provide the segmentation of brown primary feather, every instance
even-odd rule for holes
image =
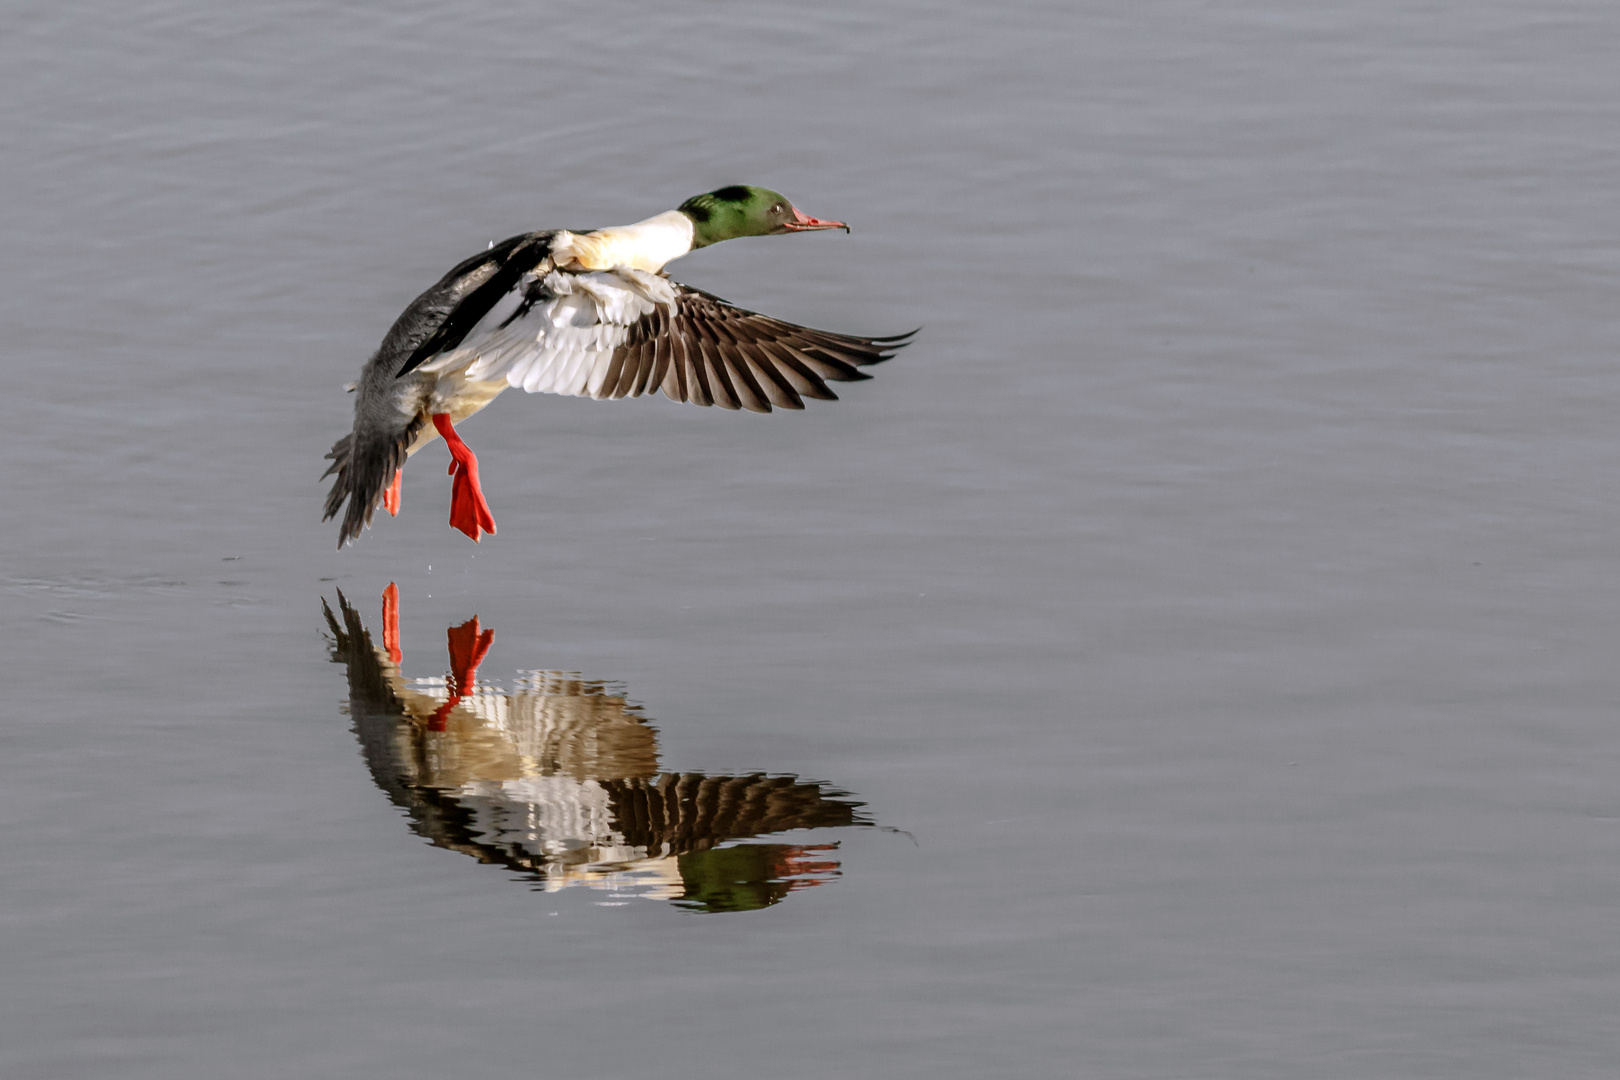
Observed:
[[[660,390],[671,400],[767,413],[774,408],[803,409],[803,398],[837,400],[826,382],[862,380],[871,377],[857,369],[884,361],[910,341],[911,333],[881,338],[865,338],[812,329],[743,309],[701,290],[677,284],[674,312],[660,306],[631,326],[626,340],[616,349],[596,397],[615,399]]]

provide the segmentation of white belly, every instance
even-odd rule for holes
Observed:
[[[457,425],[484,408],[509,386],[504,379],[493,381],[470,381],[464,378],[464,370],[440,375],[427,406],[428,414],[447,413],[453,425]],[[406,454],[411,455],[440,436],[431,421],[420,428]]]

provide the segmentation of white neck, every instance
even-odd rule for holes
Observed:
[[[573,263],[586,270],[607,270],[619,265],[654,273],[660,272],[666,263],[687,253],[692,249],[694,231],[692,219],[677,210],[672,210],[630,225],[597,230],[582,234],[560,231],[552,241],[551,254],[556,265],[562,269]]]

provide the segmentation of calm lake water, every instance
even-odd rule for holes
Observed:
[[[8,406],[0,538],[1,1075],[20,1078],[815,1077],[1607,1078],[1620,1058],[1620,435],[1620,8],[1593,0],[1019,4],[119,4],[12,2],[0,38],[0,297]],[[340,554],[320,517],[322,454],[349,423],[348,383],[401,307],[459,259],[520,230],[627,223],[732,181],[767,183],[854,232],[737,242],[674,263],[673,276],[758,310],[846,333],[924,332],[841,401],[774,416],[509,394],[467,426],[501,530],[477,547],[445,526],[450,486],[437,445],[406,470],[403,509]]]

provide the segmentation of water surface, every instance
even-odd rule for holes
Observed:
[[[1602,3],[1082,4],[261,5],[12,3],[0,55],[7,468],[0,475],[0,655],[3,659],[0,1073],[33,1078],[720,1076],[1283,1078],[1609,1076],[1618,1055],[1620,575],[1619,345],[1620,12]],[[406,474],[403,511],[341,554],[319,517],[321,456],[349,422],[345,384],[414,294],[488,241],[537,227],[623,224],[731,181],[766,183],[855,232],[733,242],[674,263],[673,276],[750,308],[848,333],[924,332],[873,380],[793,416],[507,395],[467,426],[501,530],[476,548],[444,525],[450,484],[430,450]],[[490,702],[570,681],[642,748],[613,772],[519,751],[509,775],[471,775],[379,751],[455,748],[428,724],[458,678],[446,633],[476,618]],[[783,784],[812,816],[724,824],[688,848],[612,809],[659,777]],[[356,713],[352,664],[331,662],[340,588],[376,647],[386,586],[401,594],[399,678],[427,709]],[[544,888],[574,850],[585,877],[648,872],[637,886]],[[586,793],[598,816],[558,821]],[[484,713],[455,703],[475,743]]]

